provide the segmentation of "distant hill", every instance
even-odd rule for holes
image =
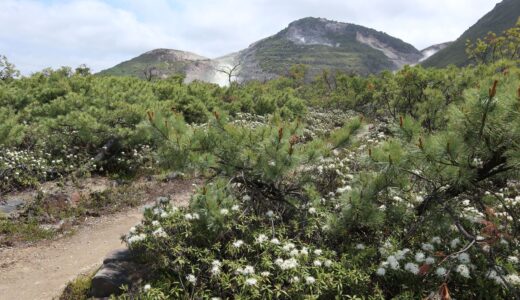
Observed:
[[[411,45],[385,33],[358,25],[333,21],[321,18],[315,18],[309,17],[292,22],[285,29],[274,35],[256,42],[245,49],[216,59],[209,59],[189,52],[167,49],[156,49],[103,71],[99,75],[134,76],[145,77],[143,70],[154,68],[155,76],[164,77],[174,74],[182,74],[186,76],[186,81],[199,80],[222,84],[228,82],[227,74],[218,70],[227,70],[237,65],[239,80],[263,80],[286,74],[290,66],[297,64],[306,64],[309,68],[308,76],[311,78],[326,69],[366,75],[386,70],[396,70],[407,64],[415,64],[424,56],[421,52]]]
[[[482,38],[486,36],[489,31],[499,34],[515,25],[520,15],[520,0],[504,0],[495,6],[494,9],[481,18],[478,22],[465,31],[457,40],[447,47],[428,58],[421,64],[427,67],[444,67],[451,64],[461,66],[465,65],[469,62],[465,53],[466,41],[469,39],[474,42],[477,38]]]

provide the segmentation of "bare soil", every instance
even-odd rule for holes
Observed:
[[[114,214],[86,220],[74,233],[56,240],[40,242],[34,245],[0,249],[0,300],[22,299],[52,299],[58,297],[67,283],[79,275],[95,271],[100,265],[106,254],[115,249],[124,247],[121,241],[121,236],[127,233],[130,228],[141,221],[144,206],[142,206]],[[150,189],[150,197],[171,195],[174,203],[179,206],[186,205],[193,191],[192,181],[174,181],[166,183],[156,183],[155,188]]]

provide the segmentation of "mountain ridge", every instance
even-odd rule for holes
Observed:
[[[132,76],[143,77],[145,68],[153,68],[156,76],[165,77],[174,74],[182,74],[186,76],[186,81],[201,80],[225,85],[228,75],[225,71],[239,64],[240,81],[265,80],[286,74],[292,64],[304,64],[309,66],[309,79],[326,69],[366,75],[386,70],[396,70],[407,64],[416,64],[423,55],[414,46],[380,31],[355,24],[335,21],[322,18],[307,17],[289,23],[287,27],[275,34],[252,43],[246,48],[218,58],[212,59],[190,52],[163,48],[151,50],[99,73],[101,75]]]
[[[514,26],[520,17],[520,0],[505,0],[496,4],[493,9],[482,17],[474,24],[470,27],[457,39],[447,47],[433,55],[420,64],[426,67],[444,67],[451,64],[459,66],[463,66],[469,63],[465,50],[467,39],[473,42],[478,38],[483,38],[490,31],[499,35],[504,31]]]

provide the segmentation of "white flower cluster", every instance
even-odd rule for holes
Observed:
[[[317,137],[320,137],[332,131],[332,130],[339,129],[342,124],[347,120],[351,119],[354,114],[352,111],[345,111],[337,109],[331,110],[330,109],[326,110],[309,109],[308,113],[306,114],[305,121],[308,125],[304,128],[303,133],[303,140],[311,140]]]
[[[258,244],[262,244],[269,240],[269,239],[265,234],[261,234],[256,237],[255,242]]]
[[[462,201],[463,206],[464,206],[460,216],[474,223],[480,223],[485,217],[484,213],[480,212],[477,208],[471,205],[471,201],[468,199],[466,199]]]
[[[460,264],[456,267],[455,271],[461,275],[461,276],[466,278],[470,278],[470,271],[467,265],[461,264]]]
[[[198,220],[200,219],[200,215],[197,213],[188,213],[186,214],[185,214],[184,218],[189,221],[194,220]]]
[[[238,112],[240,113],[236,113],[235,118],[231,123],[235,125],[241,126],[243,127],[252,129],[263,126],[268,122],[268,116],[265,116],[261,115],[242,112]]]
[[[255,274],[255,270],[253,266],[249,265],[246,266],[242,268],[240,267],[236,270],[235,274],[240,275],[238,274],[245,275],[250,275]]]
[[[144,233],[143,233],[135,235],[131,234],[130,233],[127,237],[127,242],[130,246],[135,243],[145,240],[147,237],[148,236]]]
[[[165,238],[169,236],[167,234],[162,227],[160,227],[154,231],[153,232],[152,234],[156,237],[161,238]]]
[[[235,240],[237,241],[233,242],[233,247],[235,248],[239,248],[245,244],[244,241],[240,240]]]
[[[380,267],[376,270],[376,274],[383,277],[386,273],[388,268],[395,271],[400,270],[401,265],[401,261],[410,260],[404,264],[404,270],[416,275],[419,274],[420,270],[419,264],[423,264],[432,265],[435,263],[435,258],[430,256],[426,256],[425,252],[419,251],[413,254],[411,250],[407,248],[403,248],[392,253],[386,259],[386,260],[380,263]],[[386,253],[390,250],[391,246],[389,242],[387,242],[380,248],[380,252]],[[431,249],[428,243],[425,248],[423,243],[423,248]],[[440,273],[444,274],[442,270],[437,270],[438,274]],[[436,238],[433,239],[437,240]]]
[[[192,284],[196,284],[197,280],[196,276],[192,274],[190,274],[185,277],[188,282]]]
[[[213,276],[218,276],[221,272],[221,268],[222,264],[219,260],[215,260],[212,262],[212,266],[210,271]]]
[[[279,258],[275,260],[275,264],[279,266],[282,270],[287,270],[296,268],[299,265],[297,260],[294,258],[290,258],[286,260]]]

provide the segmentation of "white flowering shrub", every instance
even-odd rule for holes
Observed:
[[[182,298],[186,297],[203,298],[218,297],[222,299],[229,298],[260,299],[270,298],[287,299],[364,294],[366,286],[370,284],[370,271],[355,268],[348,258],[319,245],[325,245],[325,235],[321,229],[323,223],[319,213],[310,214],[308,209],[298,209],[288,224],[284,224],[279,214],[274,212],[262,215],[258,215],[247,207],[252,200],[247,197],[235,198],[222,192],[223,186],[209,185],[195,193],[191,208],[178,208],[166,203],[159,203],[145,212],[145,218],[141,224],[132,229],[124,239],[128,245],[158,276],[152,276],[149,280],[151,288],[143,287],[140,292],[144,298],[159,294],[167,298]]]
[[[205,127],[187,128],[175,119],[162,126],[165,121],[151,118],[155,128],[169,141],[164,156],[182,160],[180,166],[196,168],[212,176],[212,180],[194,196],[188,210],[175,210],[167,206],[148,213],[144,222],[126,240],[145,262],[154,266],[160,276],[149,278],[150,290],[168,297],[272,298],[325,298],[352,296],[390,298],[445,298],[448,293],[460,299],[489,298],[507,299],[518,297],[519,267],[518,153],[519,125],[518,75],[498,74],[485,86],[465,90],[464,97],[444,111],[441,124],[437,114],[426,119],[400,115],[394,123],[368,126],[355,117],[339,129],[318,138],[301,139],[303,125],[275,123],[264,126],[231,125],[217,112]]]

